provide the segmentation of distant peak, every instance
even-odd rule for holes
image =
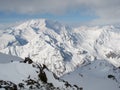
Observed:
[[[56,21],[54,21],[42,18],[43,19],[33,19],[26,21],[22,23],[15,27],[19,29],[29,27],[46,27],[51,29],[52,27],[52,29],[55,28],[56,29],[62,27],[62,24]]]

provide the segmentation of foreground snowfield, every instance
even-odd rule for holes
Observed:
[[[2,61],[9,59],[10,57],[13,61],[12,62],[0,63],[0,90],[20,90],[18,89],[27,90],[31,89],[36,90],[34,89],[43,90],[65,90],[63,89],[67,90],[67,89],[72,90],[74,90],[72,89],[77,90],[77,89],[78,88],[74,87],[74,84],[69,87],[66,88],[66,85],[65,85],[67,82],[61,79],[56,76],[54,76],[54,74],[45,67],[41,66],[40,64],[34,63],[29,63],[29,61],[25,62],[24,61],[22,58],[20,61],[15,61],[20,59],[18,58],[14,58],[14,56],[10,56],[6,55],[6,57],[9,57],[4,59],[3,58],[1,59],[0,60],[0,61],[4,60]],[[1,58],[1,56],[4,54],[0,54],[0,59]],[[4,55],[5,57],[5,53]]]
[[[14,61],[20,61],[24,59],[21,58],[16,56],[8,55],[1,53],[0,54],[0,63],[4,63],[2,64],[7,63]]]
[[[11,89],[9,90],[15,90],[20,89],[25,90],[30,88],[34,90],[35,89],[42,90],[119,90],[120,88],[120,69],[119,69],[115,67],[111,64],[104,60],[96,60],[92,62],[85,65],[83,65],[75,69],[74,71],[64,75],[59,78],[55,76],[54,75],[53,73],[46,68],[41,72],[39,70],[43,70],[42,69],[41,65],[39,69],[38,66],[40,64],[35,63],[29,64],[27,61],[26,64],[22,58],[21,60],[17,57],[5,55],[9,58],[5,58],[5,60],[9,59],[10,57],[13,61],[12,62],[0,63],[0,88],[3,87],[1,90],[4,90],[4,87],[11,88]],[[47,83],[42,81],[42,80],[39,76],[40,73],[44,74],[42,72],[45,72],[45,76],[47,77]],[[13,88],[10,87],[12,87],[12,84],[2,84],[3,81],[8,82],[6,83],[11,82],[17,86],[17,89]],[[109,78],[108,78],[108,75],[112,75],[115,77]],[[22,83],[24,87],[24,88],[22,87],[21,89],[20,85]],[[0,55],[0,59],[2,55],[6,56],[4,55],[6,54],[0,54]],[[49,83],[52,83],[53,86],[50,86]],[[3,57],[0,61],[4,61]],[[20,61],[16,61],[16,60],[20,60]],[[30,83],[30,79],[32,83]],[[39,88],[37,86],[38,84]],[[5,90],[7,90],[6,88]],[[59,86],[59,89],[58,88]]]
[[[112,25],[100,27],[86,27],[72,28],[68,26],[65,26],[57,22],[44,19],[35,19],[37,20],[32,20],[28,21],[16,26],[12,27],[10,27],[4,30],[0,30],[0,52],[3,53],[15,56],[18,56],[13,59],[19,61],[21,57],[23,60],[25,57],[29,57],[36,63],[45,64],[48,68],[49,70],[53,72],[58,76],[64,79],[69,82],[73,85],[77,85],[84,88],[86,90],[99,90],[102,86],[102,90],[118,90],[120,85],[120,31],[120,26],[118,25]],[[0,61],[2,67],[4,66],[3,64],[4,62],[7,66],[6,59],[1,61]],[[14,61],[14,65],[12,62],[10,65],[15,68],[20,68],[15,66],[16,64]],[[115,77],[108,78],[109,74]],[[0,54],[0,57],[3,58],[4,54]],[[10,62],[10,58],[8,58],[9,63]],[[15,59],[15,58],[20,57],[19,59]],[[22,64],[20,64],[21,68]],[[6,74],[8,73],[2,72]],[[25,76],[21,76],[21,78],[23,77]],[[13,68],[10,69],[13,70]],[[8,57],[10,56],[5,56]],[[17,71],[16,69],[15,72]],[[69,73],[71,74],[66,74]]]

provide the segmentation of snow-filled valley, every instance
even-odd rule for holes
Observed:
[[[85,26],[76,28],[74,28],[67,26],[61,24],[61,23],[44,19],[37,19],[33,20],[30,20],[15,26],[7,28],[4,30],[0,30],[0,80],[10,81],[15,84],[19,86],[19,83],[23,83],[26,89],[29,88],[25,81],[26,80],[31,79],[35,81],[39,81],[36,83],[39,84],[46,88],[39,88],[44,90],[46,90],[47,86],[49,87],[48,83],[52,83],[56,90],[58,86],[60,89],[71,90],[77,89],[80,90],[119,90],[120,88],[120,26],[118,25],[114,25],[90,27]],[[45,71],[48,81],[47,83],[42,83],[39,79],[37,71],[38,73],[38,68],[31,67],[33,66],[37,67],[36,66],[41,64],[46,66],[49,70],[45,69]],[[25,58],[25,57],[29,57],[34,63],[31,64],[21,63],[21,61],[23,62]],[[57,75],[57,79],[56,80],[53,74],[53,73]],[[1,85],[1,81],[0,81],[0,85]],[[66,85],[67,82],[67,87]],[[36,86],[31,86],[34,87]]]

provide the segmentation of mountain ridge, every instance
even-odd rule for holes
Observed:
[[[92,27],[70,28],[69,26],[65,26],[55,21],[51,21],[43,19],[38,19],[34,20],[31,20],[19,25],[5,31],[1,32],[0,37],[1,35],[0,39],[4,41],[0,45],[0,52],[17,56],[21,57],[22,58],[29,57],[34,60],[33,61],[44,64],[52,71],[56,73],[59,76],[74,70],[76,67],[88,62],[89,61],[93,61],[97,58],[100,59],[104,59],[113,64],[114,66],[119,67],[120,65],[119,58],[107,58],[109,57],[105,56],[111,52],[115,53],[120,51],[119,45],[120,45],[119,41],[120,37],[118,31],[119,33],[119,27],[114,26],[94,27]],[[4,39],[9,38],[6,40]]]

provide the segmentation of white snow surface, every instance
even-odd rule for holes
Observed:
[[[2,64],[7,63],[9,63],[15,61],[19,61],[24,60],[22,58],[15,56],[8,55],[1,53],[0,54],[0,63],[4,63]]]
[[[97,60],[85,66],[80,67],[78,68],[74,71],[61,77],[63,79],[67,81],[71,84],[77,85],[83,87],[83,90],[120,90],[120,70],[115,71],[112,69],[116,68],[109,63],[104,60]],[[118,79],[116,80],[110,79],[109,80],[108,75],[113,75]]]

